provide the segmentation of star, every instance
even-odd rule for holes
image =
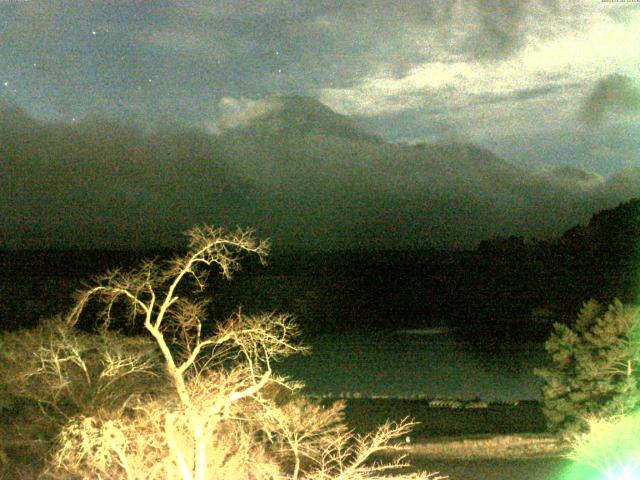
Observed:
[[[91,32],[93,36],[94,36],[98,33],[94,30]]]
[[[4,84],[5,87],[9,85],[9,82],[7,81],[5,81]]]

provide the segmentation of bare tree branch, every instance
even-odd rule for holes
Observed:
[[[57,448],[45,472],[45,478],[102,478],[129,480],[157,479],[206,480],[229,478],[250,478],[258,480],[358,480],[380,478],[391,470],[405,466],[402,448],[392,441],[407,433],[413,424],[407,420],[394,424],[387,424],[371,435],[357,437],[344,426],[343,402],[325,407],[296,394],[302,385],[279,376],[273,371],[272,363],[286,356],[307,351],[297,343],[299,328],[289,315],[271,314],[245,316],[239,312],[214,328],[212,336],[204,336],[208,301],[197,297],[204,289],[210,269],[216,266],[225,278],[237,271],[242,254],[253,254],[264,263],[269,243],[257,241],[250,230],[227,231],[199,225],[188,232],[189,251],[160,267],[153,260],[128,273],[116,269],[96,279],[96,284],[78,293],[75,304],[50,342],[30,351],[32,366],[27,380],[44,381],[49,396],[37,393],[55,404],[63,397],[78,404],[58,438]],[[112,334],[110,329],[122,303],[128,306],[127,321],[141,326],[151,338],[144,346]],[[102,307],[96,338],[72,332],[90,301],[96,300]],[[132,387],[151,378],[169,383],[152,395]],[[370,463],[370,455],[389,450],[399,452],[399,457],[388,463]],[[164,375],[155,368],[157,358],[164,366]],[[396,478],[433,478],[422,474]]]

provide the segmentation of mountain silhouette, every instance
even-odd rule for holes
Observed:
[[[150,132],[126,122],[93,118],[70,124],[36,121],[21,110],[0,106],[0,178],[4,178],[0,196],[1,227],[8,245],[132,247],[181,242],[181,232],[198,223],[251,226],[283,248],[293,247],[319,249],[356,248],[473,248],[483,239],[516,235],[539,238],[556,237],[574,224],[584,224],[596,210],[613,206],[638,194],[634,181],[623,175],[605,182],[578,170],[567,169],[558,176],[512,163],[484,148],[465,142],[441,142],[425,145],[394,144],[368,132],[355,120],[335,112],[314,99],[298,96],[270,97],[261,103],[259,111],[215,135],[195,128],[172,127]]]
[[[233,128],[227,135],[243,138],[261,139],[278,137],[293,138],[315,136],[321,136],[378,143],[382,143],[382,139],[378,136],[366,132],[363,127],[354,120],[346,116],[338,114],[314,98],[293,95],[289,96],[268,97],[267,101],[269,105],[268,113],[258,116],[249,124]]]

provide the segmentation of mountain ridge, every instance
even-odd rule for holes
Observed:
[[[215,135],[193,128],[174,128],[151,132],[125,128],[116,122],[72,123],[39,122],[20,111],[0,108],[0,177],[6,179],[0,193],[1,228],[8,243],[35,247],[167,245],[182,241],[181,232],[198,223],[251,226],[278,245],[317,249],[352,248],[356,249],[442,247],[468,248],[487,238],[517,235],[533,238],[548,238],[586,220],[598,209],[607,208],[638,194],[634,183],[624,176],[593,188],[570,188],[572,175],[584,182],[585,177],[571,170],[557,183],[522,165],[513,164],[483,147],[461,142],[441,142],[419,147],[386,142],[361,130],[358,124],[313,100],[290,96],[280,109],[264,109],[242,127]],[[293,124],[300,117],[312,126],[269,124],[274,117]],[[251,133],[252,125],[263,133]]]
[[[262,138],[276,135],[299,136],[322,135],[353,140],[370,141],[384,144],[384,140],[380,136],[367,133],[362,125],[350,117],[336,113],[328,107],[312,97],[297,95],[290,95],[286,96],[270,96],[263,100],[267,106],[262,114],[255,116],[252,120],[222,132],[227,136],[246,136]]]

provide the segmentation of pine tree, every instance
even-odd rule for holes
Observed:
[[[631,412],[640,406],[640,356],[638,331],[640,327],[638,308],[626,305],[617,300],[606,309],[593,299],[584,304],[574,325],[554,324],[554,331],[544,345],[550,357],[550,366],[535,371],[543,380],[543,409],[550,430],[566,435],[588,430],[588,419],[593,417],[604,418]]]

